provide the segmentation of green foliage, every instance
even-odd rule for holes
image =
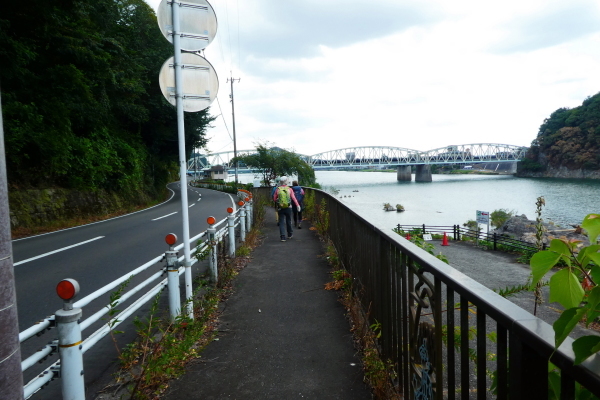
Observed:
[[[560,262],[564,263],[565,267],[556,272],[550,279],[549,283],[550,293],[550,301],[556,301],[566,309],[553,325],[555,333],[555,342],[556,348],[562,343],[577,324],[585,318],[587,326],[596,319],[600,314],[598,307],[600,303],[600,288],[597,283],[600,276],[600,245],[596,244],[598,235],[600,231],[600,214],[588,214],[581,225],[585,227],[591,245],[580,249],[577,242],[557,239],[553,239],[548,250],[540,251],[533,256],[530,263],[532,271],[532,288],[554,267]],[[600,350],[599,344],[585,335],[574,342],[573,347],[577,363],[580,363]]]
[[[490,215],[490,220],[492,227],[498,229],[515,214],[515,210],[502,209],[498,209],[493,211]]]
[[[467,222],[463,223],[463,226],[471,230],[479,232],[480,230],[481,232],[481,228],[477,222],[478,221],[472,220],[468,220]]]
[[[79,0],[55,1],[33,0],[29,2],[2,2],[0,9],[0,59],[8,181],[11,186],[40,187],[60,186],[80,190],[108,189],[130,195],[141,191],[152,193],[161,192],[177,164],[178,156],[176,114],[174,108],[165,101],[156,82],[161,65],[172,53],[172,48],[159,31],[153,10],[142,0]],[[206,144],[205,131],[212,118],[205,109],[198,113],[187,113],[185,138],[187,151]]]
[[[525,159],[519,164],[519,170],[535,172],[544,170],[547,165],[555,167],[564,166],[569,168],[600,169],[600,93],[586,99],[581,106],[570,109],[566,108],[561,108],[553,112],[540,126],[537,138],[533,142]]]
[[[300,155],[294,152],[274,147],[269,147],[268,143],[258,144],[256,148],[256,153],[251,154],[239,155],[233,162],[237,161],[246,165],[251,168],[259,170],[262,175],[262,181],[263,185],[268,186],[276,177],[285,176],[297,175],[301,185],[307,186],[311,186],[315,184],[315,176],[313,168],[305,162]]]

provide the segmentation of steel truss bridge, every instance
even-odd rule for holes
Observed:
[[[475,144],[452,145],[425,151],[421,151],[399,147],[381,146],[369,146],[344,148],[311,155],[301,155],[315,170],[326,169],[356,169],[374,167],[384,167],[441,164],[503,163],[520,161],[525,155],[527,147],[504,144],[477,143]],[[229,169],[233,168],[232,160],[234,156],[233,151],[196,155],[188,161],[188,170],[201,170],[217,165],[221,165]],[[255,153],[254,149],[237,151],[238,155]],[[248,167],[239,162],[238,171],[248,171]]]

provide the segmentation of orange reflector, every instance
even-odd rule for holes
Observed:
[[[70,300],[75,297],[79,290],[79,285],[75,280],[71,279],[66,279],[59,282],[56,288],[56,291],[59,297],[64,300]]]
[[[207,218],[207,223],[210,225],[212,225],[216,223],[216,219],[212,216]]]
[[[239,206],[243,206],[244,204],[244,202],[243,201],[239,201],[238,204]]]
[[[249,198],[247,196],[245,199],[246,202],[249,202]]]
[[[165,242],[170,246],[174,245],[177,241],[177,237],[175,234],[171,233],[165,236]]]
[[[235,212],[234,211],[232,207],[228,207],[227,210],[227,212],[231,214],[231,213]]]

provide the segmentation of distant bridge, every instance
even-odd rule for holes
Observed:
[[[422,151],[398,147],[382,146],[374,146],[352,147],[329,151],[312,155],[301,155],[315,170],[330,169],[354,169],[374,167],[398,167],[398,180],[411,180],[411,165],[417,166],[416,181],[431,181],[430,164],[462,164],[519,162],[525,155],[527,147],[504,144],[478,143],[475,144],[451,145],[426,151]],[[228,168],[232,168],[233,151],[196,156],[188,161],[188,169],[204,169],[216,165],[222,165]],[[237,151],[238,155],[256,153],[255,149]],[[247,166],[240,163],[238,170],[248,170]]]

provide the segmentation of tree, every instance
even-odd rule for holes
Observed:
[[[301,156],[294,152],[274,147],[270,147],[266,144],[258,144],[256,148],[256,153],[240,155],[231,162],[239,161],[245,164],[250,168],[259,170],[262,175],[262,185],[267,186],[277,177],[288,175],[297,175],[301,184],[307,186],[311,186],[315,184],[315,174],[312,168]]]
[[[160,33],[153,10],[142,0],[32,0],[28,2],[0,2],[0,79],[3,97],[8,184],[13,187],[60,187],[85,190],[106,189],[124,194],[155,193],[163,191],[170,173],[177,170],[178,152],[177,121],[175,109],[163,98],[158,83],[158,75],[163,62],[172,55],[173,48]],[[197,113],[185,113],[187,153],[206,144],[205,132],[211,120],[207,110]]]

